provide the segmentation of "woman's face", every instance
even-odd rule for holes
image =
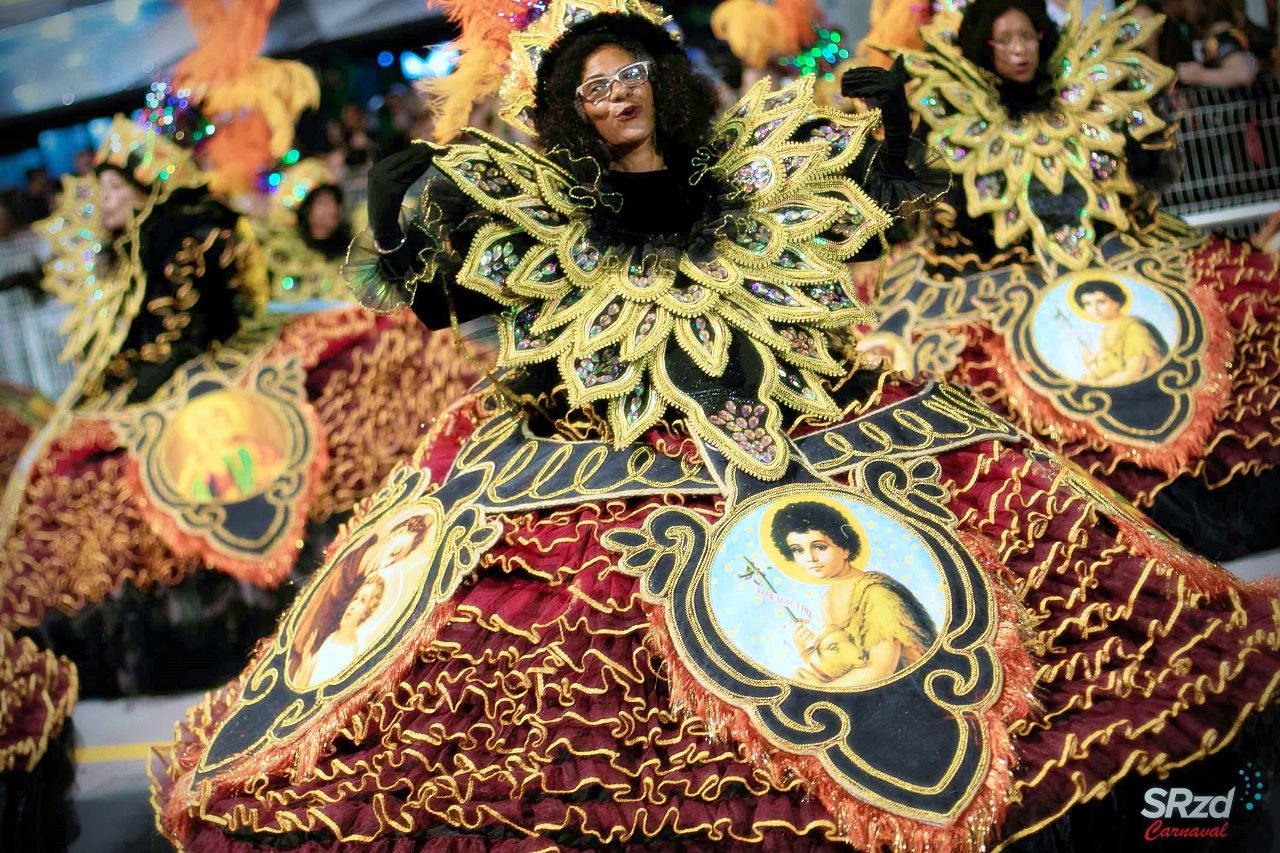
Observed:
[[[312,201],[307,213],[306,228],[312,239],[321,241],[329,239],[336,231],[341,221],[342,211],[333,193],[325,190],[320,190]]]
[[[834,543],[827,534],[814,530],[802,532],[789,533],[786,540],[791,558],[807,573],[817,580],[828,580],[848,574],[849,550]]]
[[[103,225],[110,231],[119,231],[128,224],[135,210],[141,206],[142,196],[137,188],[115,170],[106,170],[101,173],[99,180],[99,208],[101,212]]]
[[[1040,62],[1040,36],[1027,14],[1019,9],[1009,9],[995,20],[992,27],[991,44],[996,74],[1006,79],[1020,83],[1028,83],[1034,78]]]
[[[366,578],[344,610],[340,620],[340,628],[346,631],[352,631],[369,619],[380,601],[382,594],[381,579],[371,576]]]
[[[610,87],[608,96],[596,104],[582,99],[581,105],[587,119],[610,149],[633,149],[653,139],[655,126],[655,116],[652,84],[647,81],[631,89],[616,80]],[[584,63],[579,83],[585,83],[594,78],[610,79],[621,69],[638,61],[630,51],[614,45],[603,45],[590,54]]]

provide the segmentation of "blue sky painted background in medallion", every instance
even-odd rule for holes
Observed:
[[[1049,367],[1062,376],[1078,380],[1086,373],[1081,350],[1082,345],[1093,351],[1098,347],[1102,326],[1100,322],[1092,322],[1079,315],[1079,310],[1069,303],[1074,277],[1065,277],[1045,293],[1032,319],[1032,337],[1035,347]],[[1136,279],[1126,276],[1118,276],[1132,296],[1132,302],[1125,313],[1147,320],[1158,329],[1172,350],[1179,339],[1180,325],[1173,305],[1158,291]]]
[[[816,632],[821,626],[821,601],[827,585],[798,581],[774,567],[761,544],[760,525],[769,505],[761,505],[740,519],[726,536],[712,564],[709,581],[709,594],[713,612],[723,631],[744,654],[775,674],[789,677],[803,664],[791,638],[796,623],[784,608],[788,606]],[[922,540],[905,525],[856,500],[841,498],[837,500],[861,522],[867,534],[870,557],[865,570],[888,574],[910,588],[941,630],[945,611],[945,597],[936,563]],[[766,598],[760,585],[739,577],[747,568],[745,558],[750,558],[772,581],[780,600]],[[781,499],[789,503],[805,496],[793,494]],[[829,491],[819,496],[829,498]]]

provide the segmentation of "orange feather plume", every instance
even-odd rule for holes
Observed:
[[[313,72],[301,63],[259,57],[279,0],[182,0],[198,45],[174,68],[174,87],[190,89],[200,108],[214,119],[219,132],[210,141],[208,150],[220,186],[231,191],[247,189],[257,173],[283,155],[291,147],[296,120],[304,109],[319,105],[319,86]]]
[[[420,87],[432,105],[435,116],[435,139],[446,143],[462,130],[477,103],[497,91],[506,71],[510,49],[509,35],[527,25],[530,6],[518,0],[428,0],[428,7],[442,10],[449,19],[458,25],[461,33],[455,44],[460,52],[459,64],[451,75],[424,81]]]

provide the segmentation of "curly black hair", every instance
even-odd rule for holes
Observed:
[[[657,146],[669,168],[687,167],[695,151],[705,143],[717,108],[716,93],[710,82],[697,73],[679,45],[665,29],[637,16],[608,12],[571,26],[544,54],[539,67],[532,120],[541,145],[547,153],[562,151],[574,158],[590,158],[602,171],[608,168],[611,159],[607,147],[579,109],[576,96],[583,65],[590,54],[604,45],[615,45],[629,51],[639,59],[652,61],[650,80],[654,93]]]
[[[1122,307],[1127,303],[1128,297],[1122,288],[1112,282],[1103,280],[1090,280],[1079,285],[1076,289],[1073,296],[1075,302],[1083,308],[1083,297],[1088,294],[1095,293],[1101,293]]]
[[[1049,16],[1045,0],[975,0],[965,9],[957,35],[958,44],[965,57],[983,69],[994,72],[995,68],[993,52],[989,42],[996,19],[1010,10],[1019,10],[1026,14],[1040,36],[1038,73],[1042,75],[1049,73],[1049,61],[1058,45],[1061,34],[1058,27]]]
[[[307,245],[322,252],[326,257],[333,258],[344,255],[351,240],[351,226],[345,211],[345,196],[341,188],[334,184],[323,184],[313,188],[306,196],[295,211],[298,229]],[[309,223],[309,214],[317,199],[325,194],[329,194],[343,213],[336,229],[327,239],[317,239],[311,234]]]
[[[832,507],[815,501],[798,501],[781,509],[772,519],[770,535],[774,545],[787,559],[792,559],[787,539],[790,534],[816,531],[825,535],[835,544],[849,551],[849,560],[855,559],[863,549],[861,538],[841,513]]]
[[[135,171],[141,163],[141,157],[131,154],[126,167],[109,163],[102,163],[94,165],[94,173],[100,179],[105,172],[114,172],[132,186],[145,194],[150,191],[150,186],[140,181],[136,176]]]

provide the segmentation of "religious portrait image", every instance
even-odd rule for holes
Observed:
[[[1092,271],[1062,279],[1043,295],[1032,319],[1032,340],[1043,361],[1055,372],[1083,386],[1116,387],[1135,384],[1158,372],[1179,342],[1180,325],[1175,307],[1167,297],[1140,279],[1110,272]]]
[[[421,502],[382,517],[356,533],[332,560],[309,597],[304,614],[298,619],[286,665],[287,678],[296,692],[305,692],[345,678],[372,656],[371,651],[394,640],[402,618],[414,602],[434,558],[440,520],[435,507]]]
[[[921,659],[935,643],[947,602],[939,567],[927,546],[910,527],[886,513],[851,496],[816,490],[793,492],[763,504],[741,517],[727,534],[713,560],[708,583],[711,608],[723,634],[748,658],[779,677],[804,684],[837,688],[863,688],[885,682]]]
[[[286,419],[275,402],[257,394],[235,388],[222,388],[189,399],[166,426],[158,447],[162,475],[170,488],[184,499],[200,503],[229,503],[244,500],[262,492],[274,482],[287,464],[291,439]]]

